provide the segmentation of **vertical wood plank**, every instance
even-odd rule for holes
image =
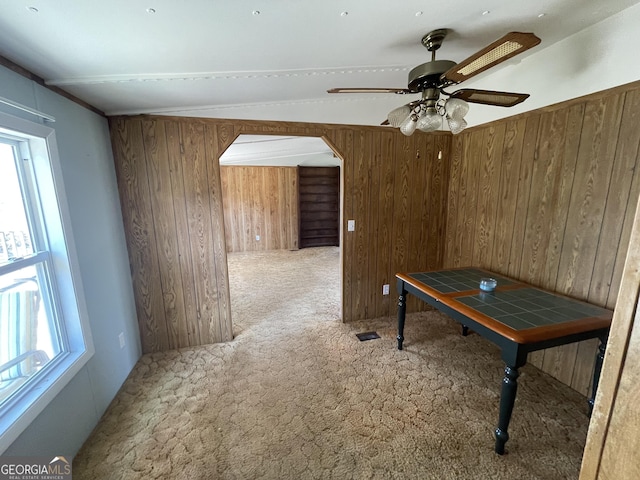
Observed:
[[[394,233],[392,228],[394,209],[394,194],[395,166],[393,161],[394,157],[394,137],[391,132],[384,132],[380,137],[380,146],[381,150],[380,161],[380,186],[377,200],[379,224],[378,231],[378,251],[376,256],[377,264],[377,275],[380,282],[390,285],[390,295],[384,297],[375,316],[389,316],[393,314],[391,306],[396,304],[397,294],[396,290],[395,273],[392,269],[391,260],[391,253],[393,246],[393,239]]]
[[[218,336],[216,341],[229,341],[233,339],[233,328],[231,316],[231,310],[227,255],[225,240],[225,230],[221,178],[218,151],[217,147],[223,140],[218,137],[218,129],[213,126],[205,126],[205,159],[207,170],[209,205],[210,216],[211,220],[213,256],[213,268],[215,268],[216,298],[218,312],[209,322],[216,327],[215,331]]]
[[[523,249],[525,225],[526,225],[529,201],[531,190],[531,180],[533,163],[537,155],[536,149],[540,119],[540,115],[534,115],[527,118],[526,121],[518,181],[518,196],[516,202],[516,215],[514,223],[513,236],[511,244],[508,268],[508,275],[514,278],[521,278],[521,272],[520,268]]]
[[[548,229],[548,242],[546,248],[546,260],[541,269],[539,284],[546,289],[554,290],[557,280],[559,262],[561,249],[564,237],[571,192],[573,188],[574,173],[576,164],[584,111],[584,104],[580,103],[562,111],[566,113],[566,119],[562,120],[557,114],[551,126],[552,132],[547,136],[552,140],[551,152],[544,152],[545,156],[549,157],[552,163],[559,155],[560,165],[551,167],[555,173],[552,193],[549,224]],[[545,350],[543,356],[541,368],[567,385],[571,385],[575,376],[575,368],[583,365],[577,358],[582,344],[575,343]],[[588,369],[592,370],[595,352],[588,362]],[[556,132],[562,132],[562,138],[552,138]],[[581,393],[586,394],[586,389],[590,383],[588,379]],[[561,125],[557,120],[563,121]],[[559,148],[563,145],[562,152]]]
[[[168,348],[172,349],[188,346],[189,342],[185,322],[185,313],[181,279],[181,274],[176,232],[174,227],[175,215],[166,137],[164,122],[156,120],[142,121],[143,140],[145,147],[145,151],[151,203],[153,207],[154,225],[157,247],[159,270],[164,310],[165,326],[167,332]]]
[[[407,271],[408,265],[409,233],[410,203],[409,199],[410,171],[410,164],[415,154],[414,141],[414,137],[403,137],[404,138],[396,137],[396,158],[395,165],[396,171],[394,185],[394,201],[392,253],[391,258],[392,269],[395,273]],[[410,311],[417,303],[411,304],[407,301],[407,309]]]
[[[297,192],[299,191],[299,186],[297,182],[297,175],[295,169],[288,169],[288,184],[291,194],[287,196],[289,211],[289,217],[290,221],[289,228],[290,230],[289,245],[291,245],[290,249],[294,250],[299,248],[298,240],[299,234],[298,235],[299,216],[297,196]]]
[[[464,203],[460,202],[463,209],[463,218],[460,245],[460,265],[473,265],[473,259],[476,229],[478,190],[478,181],[481,164],[486,154],[482,152],[482,148],[485,128],[472,131],[468,138],[468,148],[465,148],[465,158],[464,156],[465,168],[464,189],[463,186],[463,177],[461,177],[461,189],[464,193]]]
[[[276,250],[285,248],[280,239],[281,224],[280,217],[280,213],[277,207],[277,197],[278,193],[277,186],[277,168],[268,168],[265,173],[266,178],[263,187],[266,193],[265,221],[266,245],[265,249],[272,250]]]
[[[239,193],[240,211],[241,219],[240,223],[242,227],[241,236],[241,251],[250,251],[252,244],[249,239],[251,231],[251,200],[252,198],[250,178],[247,169],[242,169],[239,173],[238,177],[239,183]]]
[[[245,170],[246,178],[246,191],[248,195],[248,208],[249,214],[246,235],[247,235],[246,242],[250,251],[258,250],[258,245],[254,235],[261,235],[260,226],[261,228],[260,221],[261,217],[259,213],[261,191],[258,185],[261,177],[260,171],[254,168],[248,168]]]
[[[551,211],[551,221],[549,229],[549,239],[545,263],[542,270],[541,285],[547,289],[554,290],[557,283],[558,272],[560,257],[566,229],[567,218],[571,193],[573,189],[574,175],[578,153],[584,114],[584,104],[580,103],[569,108],[567,112],[566,126],[563,139],[564,147],[561,165],[558,170],[559,176],[553,198],[553,207]]]
[[[535,115],[526,119],[526,120],[518,180],[518,196],[516,200],[516,212],[508,266],[508,275],[514,278],[522,278],[521,265],[523,253],[525,235],[531,191],[533,166],[538,154],[537,148],[538,134],[541,115]],[[537,351],[529,354],[529,363],[541,368],[544,357],[544,351]]]
[[[361,133],[354,137],[355,161],[355,176],[356,180],[353,191],[353,198],[354,218],[356,222],[356,228],[354,234],[354,262],[352,266],[353,287],[352,300],[352,306],[353,318],[357,320],[367,318],[368,312],[366,301],[368,294],[367,276],[368,268],[367,247],[370,227],[368,211],[369,203],[369,195],[371,183],[371,173],[369,167],[369,157],[371,153],[370,136],[366,133]]]
[[[218,294],[215,273],[212,268],[215,263],[215,255],[212,247],[214,240],[212,230],[207,165],[205,151],[204,126],[195,124],[181,124],[181,134],[184,152],[184,164],[183,173],[185,186],[189,242],[191,251],[194,276],[197,280],[195,285],[197,312],[196,321],[202,343],[214,343],[222,340],[221,327],[219,321],[219,308],[217,302]]]
[[[422,271],[426,258],[426,252],[429,248],[428,240],[429,234],[428,229],[423,229],[424,221],[428,214],[428,202],[431,187],[430,180],[425,174],[431,168],[427,165],[429,161],[428,150],[432,139],[432,135],[421,135],[415,134],[414,157],[409,164],[409,190],[411,194],[408,199],[410,215],[408,219],[409,228],[408,232],[407,257],[406,271]],[[419,306],[420,302],[416,302],[414,306]]]
[[[492,260],[493,244],[495,234],[495,227],[497,206],[500,184],[500,167],[501,155],[504,141],[505,127],[504,122],[484,128],[482,151],[485,153],[480,156],[477,202],[475,236],[473,247],[473,264],[485,268],[490,268]]]
[[[450,173],[447,197],[447,211],[444,268],[459,266],[460,249],[459,246],[459,238],[461,229],[459,219],[462,215],[461,197],[462,193],[460,189],[464,151],[464,143],[465,135],[455,135],[451,141],[450,168]]]
[[[423,271],[426,260],[426,252],[430,247],[428,240],[429,234],[428,224],[423,223],[424,215],[428,215],[428,201],[431,189],[430,180],[425,173],[431,169],[428,165],[429,159],[429,151],[432,147],[432,135],[424,135],[416,133],[413,137],[412,156],[409,162],[409,177],[408,208],[409,216],[407,220],[408,229],[405,271]],[[425,308],[425,303],[411,296],[407,300],[407,307],[409,311],[419,311]]]
[[[424,271],[435,267],[438,243],[438,225],[433,210],[438,208],[438,195],[434,183],[440,180],[436,176],[438,172],[437,153],[434,157],[435,141],[436,135],[421,135],[418,156],[415,163],[416,170],[412,176],[414,185],[414,203],[412,207],[411,248],[410,269],[414,271]],[[425,307],[424,302],[420,302],[419,307]],[[435,266],[430,267],[430,263]]]
[[[620,243],[617,249],[616,258],[610,289],[606,304],[607,308],[614,308],[616,304],[624,267],[626,261],[630,237],[636,212],[636,202],[640,195],[640,172],[638,171],[640,163],[640,149],[636,143],[636,161],[632,172],[628,172],[632,176],[632,180],[626,206],[621,234]],[[637,105],[640,90],[630,91],[631,97],[627,96],[627,101],[634,105]],[[632,133],[620,137],[626,139],[632,135],[635,137],[640,135],[637,128]],[[628,125],[638,125],[638,118],[634,118]],[[632,141],[629,148],[634,149]],[[634,110],[635,115],[640,111]]]
[[[589,301],[601,305],[606,305],[609,297],[617,258],[620,250],[618,246],[626,245],[629,240],[623,240],[622,236],[624,222],[619,221],[625,218],[630,209],[632,214],[637,193],[631,194],[640,142],[640,131],[637,127],[640,123],[640,89],[627,93],[624,97],[624,105],[617,142],[609,187],[607,194],[602,227],[602,232],[596,254],[594,269],[598,274],[592,281],[589,293]]]
[[[225,239],[227,251],[232,251],[233,239],[233,232],[235,229],[235,215],[228,215],[228,212],[232,211],[230,208],[231,203],[230,178],[231,172],[224,167],[220,167],[222,194],[224,209],[224,221],[226,226],[225,231]]]
[[[343,220],[342,231],[345,232],[343,238],[343,258],[346,262],[343,266],[343,321],[351,321],[356,318],[353,311],[353,301],[352,297],[354,285],[353,280],[352,264],[355,258],[355,241],[354,232],[348,232],[347,223],[349,219],[354,219],[355,214],[354,209],[354,199],[353,192],[356,181],[355,174],[355,166],[354,133],[352,129],[349,129],[344,132],[342,139],[345,158],[344,163]]]
[[[607,152],[615,153],[612,160],[611,176],[606,194],[606,204],[604,209],[600,234],[596,249],[591,282],[587,299],[591,302],[600,305],[606,305],[609,295],[618,249],[620,244],[623,225],[619,218],[624,218],[636,163],[640,133],[637,128],[632,127],[634,121],[638,121],[637,110],[640,98],[630,94],[628,103],[626,95],[622,97],[621,113],[619,128],[604,136],[609,139],[605,148]],[[576,361],[571,382],[572,387],[584,393],[589,391],[597,350],[597,341],[581,342],[576,353]],[[615,133],[615,140],[610,137]]]
[[[566,127],[567,117],[566,109],[552,112],[541,115],[537,144],[537,155],[534,159],[532,172],[531,189],[528,206],[523,248],[520,271],[520,277],[531,284],[542,286],[542,279],[546,261],[546,256],[549,245],[549,232],[552,228],[553,211],[558,208],[557,201],[564,147],[564,135]],[[555,288],[555,284],[546,287]]]
[[[142,345],[144,353],[169,349],[169,343],[164,315],[163,299],[158,262],[156,241],[145,156],[141,121],[116,121],[111,122],[111,134],[124,222],[127,241],[130,254],[130,264]]]
[[[369,147],[371,179],[369,203],[368,211],[370,228],[369,229],[369,235],[371,239],[376,239],[376,243],[380,242],[381,233],[380,222],[379,199],[381,195],[381,172],[382,168],[381,139],[379,135],[369,134],[367,141]],[[367,303],[368,307],[367,318],[378,318],[381,314],[380,312],[382,305],[381,299],[383,299],[381,288],[384,283],[384,275],[378,273],[378,263],[377,258],[368,258],[368,272],[367,276],[369,280],[368,298]]]
[[[176,122],[166,121],[165,128],[169,166],[171,177],[171,186],[173,194],[173,202],[175,217],[175,228],[180,268],[180,280],[182,287],[185,316],[182,320],[182,328],[187,336],[186,346],[202,345],[203,341],[196,323],[197,313],[197,303],[192,255],[191,254],[190,239],[188,233],[188,219],[183,168],[183,146],[179,126]]]
[[[518,194],[520,168],[526,121],[521,119],[516,121],[507,123],[505,130],[505,136],[503,144],[502,161],[500,165],[500,191],[498,199],[491,265],[491,270],[500,273],[507,274],[510,254],[512,236],[514,231],[514,227]]]
[[[436,256],[427,255],[427,269],[436,269],[443,268],[445,249],[445,245],[444,241],[446,232],[448,189],[450,170],[450,153],[451,137],[447,137],[443,135],[438,135],[435,140],[434,148],[431,154],[433,159],[434,167],[431,174],[432,190],[432,202],[430,206],[431,210],[429,220],[429,235],[433,248],[429,249],[429,254]]]
[[[298,206],[298,192],[297,169],[292,168],[288,169],[279,169],[278,178],[279,185],[277,191],[281,193],[278,197],[278,206],[284,218],[282,225],[283,230],[281,234],[284,242],[283,245],[285,249],[293,250],[297,250],[299,246],[299,233]]]
[[[605,202],[612,169],[611,159],[614,158],[622,110],[622,95],[617,94],[598,101],[588,102],[586,106],[580,145],[566,228],[567,233],[564,240],[560,262],[560,270],[565,273],[556,284],[556,289],[561,292],[580,299],[587,299],[593,273],[596,252],[602,226]],[[599,232],[593,236],[587,232]]]
[[[640,324],[638,305],[640,278],[640,218],[636,207],[629,245],[629,253],[624,271],[620,289],[620,302],[615,310],[604,363],[594,409],[589,429],[580,475],[581,480],[633,478],[638,477],[638,464],[637,460],[638,438],[637,434],[639,421],[637,413],[639,352]]]

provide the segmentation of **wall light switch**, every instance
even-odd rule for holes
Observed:
[[[390,285],[388,284],[384,284],[383,287],[383,295],[389,295],[390,291]]]
[[[355,220],[348,220],[348,231],[355,231]]]
[[[118,336],[120,348],[124,348],[125,344],[125,339],[124,334],[122,331]]]

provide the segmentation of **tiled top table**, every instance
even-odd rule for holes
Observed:
[[[518,371],[526,362],[528,353],[534,351],[597,337],[601,342],[597,355],[592,394],[589,403],[592,409],[605,350],[606,341],[612,317],[612,311],[533,287],[497,274],[476,268],[462,268],[416,273],[397,273],[399,298],[398,323],[398,350],[403,348],[406,307],[406,294],[411,294],[449,315],[463,325],[463,334],[466,335],[469,328],[502,348],[502,357],[506,365],[501,394],[498,426],[495,431],[496,440],[495,452],[503,455],[505,444],[509,437],[507,432],[516,396]],[[483,276],[497,279],[497,287],[492,293],[479,290],[480,280]]]

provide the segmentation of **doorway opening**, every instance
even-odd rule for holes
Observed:
[[[290,320],[295,323],[342,319],[342,185],[342,160],[321,137],[244,135],[238,136],[220,158],[221,179],[233,328],[234,337],[262,322],[280,322]]]

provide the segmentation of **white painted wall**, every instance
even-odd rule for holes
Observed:
[[[73,457],[91,432],[141,355],[141,350],[125,239],[107,120],[25,78],[0,66],[0,96],[52,115],[57,121],[46,125],[55,129],[60,160],[86,302],[96,353],[71,381],[3,454],[9,456],[46,456],[65,455]],[[0,111],[37,122],[38,118],[0,104]],[[119,332],[124,332],[126,343],[124,349],[120,349],[118,338]]]

